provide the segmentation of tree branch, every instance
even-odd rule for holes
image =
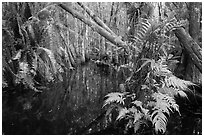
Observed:
[[[98,16],[93,13],[88,7],[84,5],[80,2],[77,2],[79,6],[80,5],[88,14],[97,24],[105,29],[110,33],[115,36],[117,36],[105,23],[98,18]]]
[[[93,30],[97,32],[108,40],[115,45],[118,45],[116,46],[126,48],[126,43],[123,41],[122,41],[120,37],[116,36],[114,36],[106,30],[89,19],[79,13],[71,8],[70,6],[66,6],[62,4],[58,4],[59,8],[60,7],[71,14],[73,17],[77,18],[92,28]]]

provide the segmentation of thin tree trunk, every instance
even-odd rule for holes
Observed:
[[[76,48],[77,55],[79,53],[78,40],[79,36],[78,38],[79,35],[76,35],[75,35],[75,39],[76,37],[75,41],[75,45],[74,45]],[[75,30],[73,31],[77,33],[76,34],[77,34],[78,30],[78,22],[76,17],[74,20],[75,26]]]

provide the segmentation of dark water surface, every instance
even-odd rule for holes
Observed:
[[[87,65],[65,73],[63,76],[64,81],[49,85],[48,84],[49,89],[44,90],[43,92],[36,95],[32,91],[26,90],[20,86],[14,89],[3,89],[2,120],[3,124],[3,134],[60,134],[87,134],[101,130],[104,127],[103,122],[99,122],[94,128],[92,128],[85,132],[81,132],[84,127],[85,127],[103,111],[101,109],[103,101],[105,95],[110,92],[117,91],[118,84],[123,81],[123,76],[120,75],[112,70],[103,71],[93,63],[88,63]]]

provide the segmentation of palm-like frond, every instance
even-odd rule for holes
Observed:
[[[158,134],[158,131],[162,133],[164,133],[166,131],[166,127],[168,120],[167,118],[161,110],[156,110],[152,115],[152,122],[155,127],[155,130]]]
[[[164,133],[166,131],[166,127],[168,120],[166,116],[166,115],[170,116],[170,113],[174,111],[177,111],[179,114],[179,106],[178,106],[173,98],[169,96],[159,93],[154,93],[153,96],[155,98],[156,102],[155,107],[154,106],[153,111],[151,115],[151,120],[153,124],[155,127],[155,131],[158,132],[158,131],[162,133]]]
[[[185,90],[189,90],[189,88],[187,87],[194,85],[195,85],[195,84],[189,81],[183,80],[179,78],[175,77],[177,76],[172,75],[168,77],[165,77],[165,83],[167,87],[171,87],[171,86],[176,89],[183,90],[184,91]]]
[[[145,40],[150,33],[152,29],[152,26],[150,22],[146,19],[141,19],[137,25],[136,28],[136,33],[134,37],[135,41],[140,43],[145,41]]]
[[[127,93],[127,92],[122,93],[118,92],[112,92],[114,93],[110,93],[105,96],[106,97],[108,98],[104,101],[104,103],[103,107],[109,104],[114,102],[124,105],[124,98],[125,100],[124,95],[128,94]]]
[[[166,109],[172,110],[172,109],[178,112],[179,112],[179,107],[176,103],[175,99],[174,98],[164,94],[158,93],[154,93],[153,96],[156,100],[156,104],[155,108],[157,109],[157,108],[161,109],[161,110],[169,115],[170,114],[168,110]]]

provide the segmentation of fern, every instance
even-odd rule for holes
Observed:
[[[137,31],[134,37],[135,41],[140,43],[145,41],[145,40],[150,33],[150,32],[152,28],[152,26],[150,22],[146,19],[141,19],[139,23],[137,25],[136,29]]]
[[[133,126],[134,130],[134,134],[135,133],[140,129],[141,125],[146,124],[145,114],[136,108],[136,107],[133,106],[127,109],[128,108],[125,108],[121,109],[119,112],[119,114],[117,120],[124,119],[122,118],[127,119],[129,119],[129,121],[126,126],[126,128],[132,128]],[[140,102],[135,101],[138,103]]]
[[[138,121],[134,123],[134,133],[138,133],[137,132],[141,127],[141,125],[145,125],[144,124],[148,126],[146,120],[140,119],[142,120],[138,120]]]
[[[164,34],[173,30],[177,28],[185,26],[187,23],[187,22],[188,21],[184,20],[177,21],[176,18],[171,19],[167,24],[166,22],[166,24],[163,28],[163,30]]]
[[[151,120],[154,126],[155,126],[155,130],[157,134],[159,132],[164,133],[166,130],[166,128],[168,120],[166,116],[170,116],[170,113],[174,111],[176,111],[180,114],[179,110],[179,106],[178,106],[173,98],[169,96],[159,93],[154,93],[153,96],[156,101],[156,103],[153,109],[153,111],[151,115]]]
[[[175,77],[177,76],[171,75],[168,77],[167,75],[165,78],[165,83],[167,87],[172,87],[176,89],[183,90],[181,91],[188,90],[190,89],[188,87],[192,85],[196,85],[195,84],[189,81],[183,80],[179,78]]]
[[[122,93],[116,92],[112,92],[114,93],[110,93],[105,96],[106,98],[107,96],[107,98],[104,103],[103,107],[109,104],[114,102],[124,105],[124,98],[125,100],[124,95],[129,94],[126,92]]]
[[[155,127],[155,130],[158,135],[158,131],[162,133],[164,133],[166,131],[166,127],[167,123],[168,120],[164,114],[161,110],[156,110],[152,115],[152,122]]]
[[[119,113],[116,119],[116,120],[120,120],[126,116],[126,115],[129,111],[126,107],[125,108],[121,108],[119,111]]]

